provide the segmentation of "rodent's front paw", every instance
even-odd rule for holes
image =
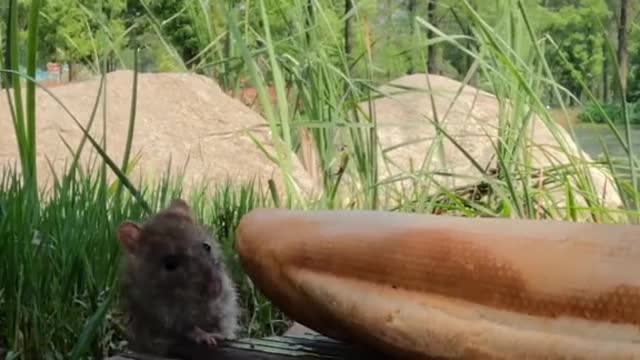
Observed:
[[[214,335],[212,334],[205,333],[196,337],[196,341],[200,344],[205,344],[211,347],[216,347],[217,345],[217,341]]]
[[[204,344],[210,347],[217,347],[219,341],[225,340],[224,338],[217,334],[207,332],[197,327],[191,333],[192,338],[199,344]]]

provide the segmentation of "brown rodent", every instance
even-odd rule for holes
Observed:
[[[235,338],[239,311],[235,287],[228,275],[222,260],[219,245],[196,221],[188,204],[183,199],[174,199],[167,208],[160,211],[142,224],[126,221],[120,224],[117,231],[119,242],[125,251],[121,271],[121,292],[124,309],[129,317],[128,336],[131,350],[157,355],[190,358],[201,352],[210,352],[222,340]]]

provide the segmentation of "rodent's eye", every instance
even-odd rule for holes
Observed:
[[[176,269],[178,267],[179,263],[178,257],[174,255],[167,255],[169,256],[165,256],[163,260],[163,264],[164,268],[168,271],[172,271]]]
[[[205,251],[210,252],[211,250],[211,245],[206,242],[203,242],[203,249],[204,247]]]

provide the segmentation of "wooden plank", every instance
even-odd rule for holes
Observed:
[[[311,332],[285,334],[284,336],[273,336],[260,339],[244,339],[226,342],[218,349],[207,355],[206,360],[246,360],[250,359],[259,360],[348,360],[358,359],[379,360],[388,359],[385,356],[339,342],[311,331]],[[130,352],[124,353],[104,359],[106,360],[177,360]],[[0,360],[6,355],[6,350],[0,348]]]
[[[381,360],[387,358],[379,354],[375,354],[354,346],[350,346],[318,334],[295,334],[297,335],[275,336],[259,339],[244,339],[227,342],[219,348],[207,355],[207,359],[226,360],[244,360],[248,359],[263,360],[346,360],[360,359]],[[104,360],[174,360],[129,352]]]
[[[318,334],[317,332],[297,322],[294,322],[288,329],[284,334],[285,335],[295,335],[314,334]]]

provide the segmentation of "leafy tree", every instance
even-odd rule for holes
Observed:
[[[548,47],[548,60],[555,74],[557,80],[579,98],[582,93],[581,81],[593,87],[599,86],[603,67],[604,57],[603,46],[606,34],[603,34],[598,24],[610,21],[611,15],[604,0],[580,0],[574,2],[579,4],[564,6],[555,11],[549,12],[551,23],[547,30],[558,47],[556,51],[552,46]]]
[[[188,62],[194,58],[202,48],[198,38],[195,20],[191,14],[189,6],[197,6],[196,1],[174,0],[129,0],[126,11],[127,25],[136,25],[136,30],[132,38],[134,47],[142,44],[141,40],[146,33],[153,31],[149,21],[153,21],[157,24],[161,25],[161,37],[174,47],[184,62]]]
[[[86,60],[91,55],[92,47],[91,34],[87,17],[80,7],[70,0],[47,0],[42,11],[42,18],[39,29],[41,37],[39,44],[41,57],[43,62],[53,61],[64,62],[80,62]]]
[[[636,25],[632,27],[629,39],[629,81],[627,91],[628,102],[640,102],[640,27]]]
[[[105,0],[101,1],[87,0],[46,0],[41,11],[42,18],[39,29],[40,36],[39,49],[42,64],[49,61],[68,62],[71,66],[75,63],[90,63],[94,60],[103,59],[108,59],[117,48],[125,33],[124,23],[121,18],[125,8],[125,0]]]

